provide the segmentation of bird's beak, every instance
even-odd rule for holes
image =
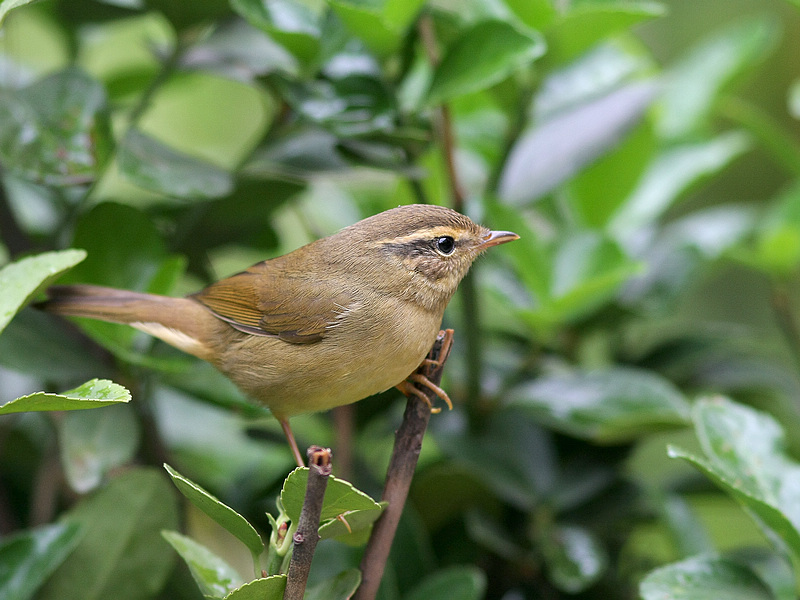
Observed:
[[[480,250],[484,250],[488,248],[509,242],[519,239],[518,235],[512,232],[506,231],[490,231],[487,235],[482,236],[482,240],[478,247]]]

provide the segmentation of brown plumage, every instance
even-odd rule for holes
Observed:
[[[298,462],[302,461],[288,425],[288,418],[299,413],[318,411],[350,403],[400,384],[421,363],[438,333],[444,309],[475,258],[486,248],[518,238],[511,232],[492,232],[448,208],[411,204],[380,213],[283,256],[257,264],[183,299],[86,285],[54,286],[42,307],[54,313],[126,323],[213,364],[252,399],[269,407],[284,427]]]

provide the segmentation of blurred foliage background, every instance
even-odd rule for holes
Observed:
[[[671,598],[797,598],[800,578],[800,289],[800,4],[795,0],[367,0],[113,0],[84,2],[4,0],[0,3],[0,260],[34,292],[65,270],[59,282],[86,282],[179,295],[395,205],[422,201],[453,206],[492,227],[514,230],[523,238],[481,259],[448,309],[444,324],[456,328],[456,345],[443,382],[457,408],[434,417],[380,596],[384,599]],[[160,464],[166,461],[247,517],[263,535],[291,460],[277,424],[210,367],[124,327],[91,322],[69,323],[24,307],[7,268],[0,276],[0,404],[39,391],[62,392],[98,376],[129,388],[132,402],[88,411],[25,412],[0,418],[0,597],[14,598],[151,598],[202,598],[191,574],[159,532],[179,528],[252,580],[252,561],[246,549],[174,490]],[[333,446],[335,473],[377,498],[403,404],[398,394],[390,392],[339,411],[294,419],[299,442]],[[319,545],[311,578],[317,582],[358,564],[361,548],[325,541]],[[20,260],[69,247],[87,251],[41,271]]]

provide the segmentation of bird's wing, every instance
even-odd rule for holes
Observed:
[[[324,285],[302,273],[292,277],[270,265],[268,261],[253,266],[248,270],[215,283],[192,296],[207,307],[218,317],[237,329],[248,334],[275,336],[287,342],[299,344],[315,343],[321,340],[329,328],[335,326],[339,320],[351,307],[354,299],[338,285]]]

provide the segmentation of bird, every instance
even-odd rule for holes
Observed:
[[[250,400],[268,407],[282,428],[299,467],[305,465],[288,421],[293,416],[352,403],[394,387],[413,394],[408,378],[424,360],[439,331],[445,308],[475,259],[487,249],[519,238],[511,231],[492,231],[454,210],[437,205],[411,204],[385,210],[286,254],[256,264],[186,297],[172,297],[86,284],[52,285],[38,308],[64,316],[83,317],[127,324],[208,362],[233,381]]]

